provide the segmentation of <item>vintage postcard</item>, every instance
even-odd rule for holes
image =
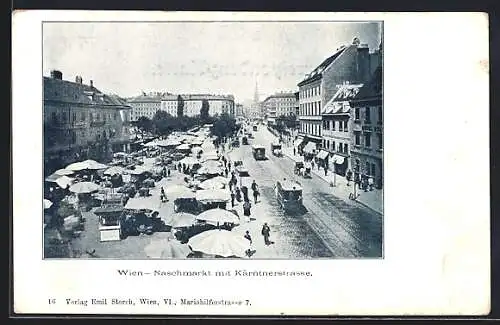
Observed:
[[[483,315],[489,312],[488,72],[488,16],[480,13],[437,14],[383,13],[257,13],[26,11],[13,14],[13,28],[14,312],[19,314],[264,315]]]

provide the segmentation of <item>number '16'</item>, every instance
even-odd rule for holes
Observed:
[[[55,304],[56,303],[56,299],[50,298],[52,299],[48,299],[49,304]]]

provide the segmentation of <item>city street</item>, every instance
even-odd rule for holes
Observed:
[[[290,256],[280,257],[332,257],[337,258],[370,257],[374,258],[382,257],[382,215],[375,212],[354,202],[347,202],[334,196],[331,188],[326,182],[315,175],[310,179],[300,178],[293,173],[294,165],[288,157],[275,157],[269,153],[269,145],[274,137],[264,126],[259,126],[259,131],[254,133],[255,139],[250,140],[250,145],[246,145],[233,149],[231,156],[241,158],[245,167],[249,170],[251,178],[256,180],[261,192],[261,202],[257,204],[260,210],[257,218],[263,222],[268,222],[272,230],[279,232],[280,236],[275,245],[288,247]],[[299,181],[302,185],[305,211],[293,216],[285,215],[279,207],[275,197],[273,187],[277,181],[285,178]],[[251,149],[251,144],[260,144],[266,147],[268,160],[262,161],[253,160]]]

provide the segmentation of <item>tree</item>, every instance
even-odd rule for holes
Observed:
[[[177,117],[181,117],[184,116],[184,101],[181,95],[178,95],[177,100]]]
[[[204,99],[202,101],[202,105],[200,111],[200,116],[202,121],[204,122],[208,120],[209,118],[209,104],[208,100]]]
[[[135,122],[135,126],[137,126],[141,131],[146,132],[152,132],[153,130],[153,125],[152,121],[148,118],[144,116],[142,116]]]
[[[216,136],[220,138],[226,137],[230,135],[231,135],[237,131],[237,127],[236,120],[226,113],[223,113],[214,120],[213,123],[212,133]]]
[[[163,135],[167,135],[173,131],[174,130],[175,120],[172,116],[165,111],[161,110],[160,110],[155,113],[155,114],[153,118],[153,124],[155,129],[158,134]]]

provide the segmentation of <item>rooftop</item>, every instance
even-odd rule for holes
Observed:
[[[92,86],[81,83],[75,82],[44,76],[43,79],[44,97],[44,101],[55,101],[69,103],[75,103],[87,105],[114,106],[121,108],[130,108],[130,106],[122,99],[115,95],[107,95],[103,93],[96,88]]]
[[[339,88],[333,97],[328,102],[323,109],[322,114],[342,114],[349,113],[350,107],[348,103],[344,105],[344,102],[354,99],[359,92],[363,85],[364,84],[344,84],[339,86]]]
[[[299,87],[311,81],[321,78],[322,74],[326,68],[332,64],[347,48],[346,46],[342,46],[331,56],[326,59],[318,66],[311,72],[305,76],[305,79],[301,81],[298,85]]]
[[[376,97],[381,97],[383,93],[382,80],[382,67],[379,66],[374,72],[370,79],[359,91],[357,95],[352,99],[357,100],[370,99]]]

